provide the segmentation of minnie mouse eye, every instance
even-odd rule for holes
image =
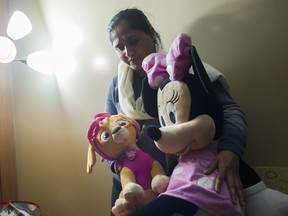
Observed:
[[[160,116],[161,124],[162,127],[167,125],[166,124],[166,123],[164,118],[162,117],[164,116]]]
[[[117,120],[117,124],[120,126],[124,126],[128,124],[127,122],[123,120],[119,120],[118,122]]]
[[[102,132],[100,138],[101,140],[105,141],[109,139],[110,135],[109,131],[106,130]]]
[[[174,103],[172,102],[168,102],[166,106],[166,109],[169,116],[169,118],[171,122],[171,123],[175,124],[176,122],[176,117],[175,112],[176,112]]]
[[[175,114],[174,112],[170,112],[169,115],[169,117],[172,123],[175,124],[176,123],[176,119]]]

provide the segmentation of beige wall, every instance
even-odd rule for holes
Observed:
[[[71,215],[108,215],[111,180],[111,174],[106,164],[99,162],[90,176],[85,173],[87,142],[85,134],[94,113],[103,111],[107,87],[116,71],[117,58],[107,38],[106,28],[111,17],[120,9],[132,6],[136,6],[145,11],[157,30],[161,33],[165,48],[167,48],[175,36],[182,31],[190,33],[200,55],[204,60],[222,71],[230,82],[232,95],[240,103],[247,114],[249,125],[249,132],[245,157],[252,165],[277,165],[288,166],[287,155],[288,150],[286,138],[288,130],[287,125],[288,115],[287,88],[287,40],[288,36],[287,25],[288,16],[287,12],[288,4],[287,0],[189,0],[176,1],[158,0],[135,1],[121,0],[79,0],[43,0],[38,2],[34,0],[11,0],[10,10],[21,10],[29,16],[34,26],[33,32],[16,43],[19,51],[18,57],[24,56],[31,52],[42,49],[51,42],[51,32],[55,23],[52,19],[59,10],[62,15],[78,25],[84,33],[84,41],[75,54],[77,61],[76,72],[65,80],[60,81],[53,77],[40,74],[17,62],[12,64],[13,74],[15,117],[15,124],[19,193],[19,199],[39,202],[46,216]],[[91,62],[93,55],[103,55],[111,62],[107,67],[97,70],[93,69]]]

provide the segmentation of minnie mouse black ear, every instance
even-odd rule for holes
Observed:
[[[190,49],[190,52],[192,60],[192,66],[194,71],[194,75],[200,80],[202,86],[208,97],[206,103],[207,101],[208,107],[206,104],[207,113],[205,114],[209,114],[213,119],[216,125],[216,131],[215,138],[219,137],[221,133],[223,125],[223,108],[215,91],[208,75],[204,66],[203,65],[202,61],[199,56],[195,47],[193,45]]]
[[[158,118],[158,114],[157,97],[157,91],[159,90],[154,90],[150,87],[148,82],[148,78],[147,77],[143,79],[142,86],[142,97],[145,111],[151,116],[155,118]]]
[[[213,98],[215,95],[214,90],[213,88],[209,77],[204,66],[203,65],[202,60],[201,60],[195,47],[196,46],[191,46],[190,51],[191,56],[192,60],[192,66],[194,71],[194,75],[198,77],[201,82],[203,87],[208,95],[212,96]]]

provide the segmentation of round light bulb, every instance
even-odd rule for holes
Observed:
[[[8,36],[14,40],[17,40],[25,36],[31,32],[32,30],[32,25],[29,19],[24,13],[19,11],[15,11],[12,15],[10,19],[8,24],[7,31]]]
[[[46,74],[52,74],[54,70],[53,59],[50,53],[49,53],[45,51],[38,51],[33,53],[32,53],[27,56],[27,64],[28,66],[36,71]]]
[[[8,38],[6,37],[0,36],[0,63],[8,63],[14,60],[16,56],[16,52],[17,53],[15,44]]]

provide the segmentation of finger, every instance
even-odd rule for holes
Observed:
[[[225,177],[225,173],[222,169],[222,171],[219,170],[219,172],[216,178],[215,189],[218,194],[221,190],[221,187]]]
[[[233,204],[236,205],[238,204],[238,190],[236,189],[239,189],[239,186],[236,186],[237,184],[234,177],[232,176],[234,175],[229,175],[231,176],[227,176],[227,180],[228,188],[231,198]]]
[[[245,193],[243,187],[239,178],[236,179],[238,179],[237,182],[237,186],[236,190],[237,188],[237,193],[240,205],[243,206],[245,206],[246,201],[245,197]]]
[[[204,174],[208,175],[212,173],[217,167],[218,166],[218,162],[215,158],[207,167],[204,171]]]

